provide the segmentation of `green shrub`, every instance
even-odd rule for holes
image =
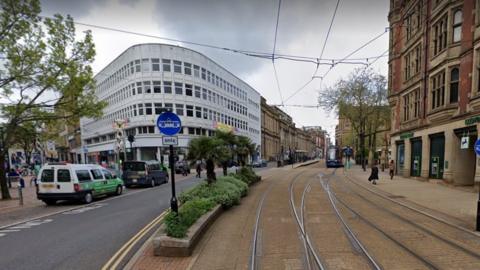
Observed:
[[[238,188],[240,189],[241,195],[243,197],[247,195],[248,193],[248,184],[243,181],[235,174],[224,177],[223,177],[219,180],[224,181],[226,181],[233,184]]]
[[[241,179],[241,180],[249,185],[250,185],[260,180],[260,179],[255,173],[252,168],[248,167],[243,167],[239,170],[238,175]]]
[[[179,210],[178,215],[174,212],[170,212],[165,218],[166,231],[167,235],[172,237],[181,238],[185,237],[189,227],[193,224],[204,214],[211,210],[216,204],[215,202],[210,199],[201,198],[199,199],[191,200],[182,205]]]

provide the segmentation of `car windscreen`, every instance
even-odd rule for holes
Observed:
[[[125,162],[123,165],[123,170],[126,171],[145,171],[145,163],[143,162]]]

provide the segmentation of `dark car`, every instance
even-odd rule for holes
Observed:
[[[124,161],[122,169],[123,173],[122,177],[126,187],[137,186],[148,186],[153,187],[168,182],[168,174],[167,170],[162,167],[158,161]]]
[[[344,166],[342,161],[340,160],[327,160],[326,163],[326,167],[329,168],[337,168],[342,167]]]
[[[263,167],[267,167],[267,161],[263,159],[259,159],[261,160],[253,161],[251,164],[252,167],[258,167],[256,168]]]
[[[183,161],[177,161],[175,164],[175,173],[179,174],[183,173],[183,170],[186,169],[187,173],[190,174],[190,167],[189,163],[185,160],[181,160]]]

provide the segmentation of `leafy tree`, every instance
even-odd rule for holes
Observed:
[[[245,136],[237,136],[237,144],[235,150],[235,151],[239,158],[241,166],[245,166],[247,157],[250,155],[251,156],[255,153],[256,147],[254,143],[252,143],[251,139]]]
[[[193,162],[197,160],[206,160],[207,181],[209,184],[216,181],[216,176],[214,171],[215,167],[215,163],[220,164],[225,160],[230,157],[231,153],[222,140],[212,137],[201,136],[197,138],[192,139],[189,144],[189,149],[187,159]]]
[[[386,80],[384,76],[376,73],[371,69],[366,69],[360,68],[355,70],[345,79],[341,79],[332,87],[330,87],[320,93],[318,100],[320,106],[326,110],[330,111],[335,109],[338,115],[345,117],[349,120],[355,133],[359,136],[361,159],[362,167],[365,171],[365,138],[377,133],[383,122],[378,120],[383,118],[389,123],[389,113],[385,116],[385,110],[388,110]],[[372,140],[368,148],[373,149]]]
[[[221,160],[219,160],[220,164],[222,167],[224,176],[228,176],[228,165],[229,161],[233,160],[235,152],[234,153],[234,148],[237,143],[237,139],[235,135],[231,132],[216,131],[215,138],[218,140],[222,141],[224,146],[228,149],[229,153],[229,155],[228,156],[224,156],[225,158]]]
[[[4,147],[0,151],[0,164],[3,164],[8,145],[12,145],[19,126],[34,122],[39,123],[52,123],[62,119],[67,121],[79,117],[100,117],[105,103],[97,101],[94,90],[95,83],[90,65],[94,59],[95,51],[91,33],[87,31],[82,39],[76,39],[73,19],[69,15],[65,18],[60,15],[56,15],[52,18],[44,18],[39,15],[41,11],[39,0],[1,0],[0,5],[0,55],[3,65],[0,69],[0,98],[5,102],[0,109],[5,123],[3,133]],[[2,191],[2,199],[9,199],[10,195],[6,183],[4,166],[0,166],[0,184]]]

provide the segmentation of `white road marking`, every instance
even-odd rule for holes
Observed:
[[[104,206],[108,204],[105,203],[97,203],[90,206],[87,206],[82,208],[76,209],[69,211],[64,212],[61,214],[68,215],[75,214],[79,214],[84,212],[99,208]]]
[[[6,235],[7,234],[4,234],[0,233],[0,237],[2,237]]]
[[[21,230],[0,230],[0,233],[4,233],[17,232]]]

